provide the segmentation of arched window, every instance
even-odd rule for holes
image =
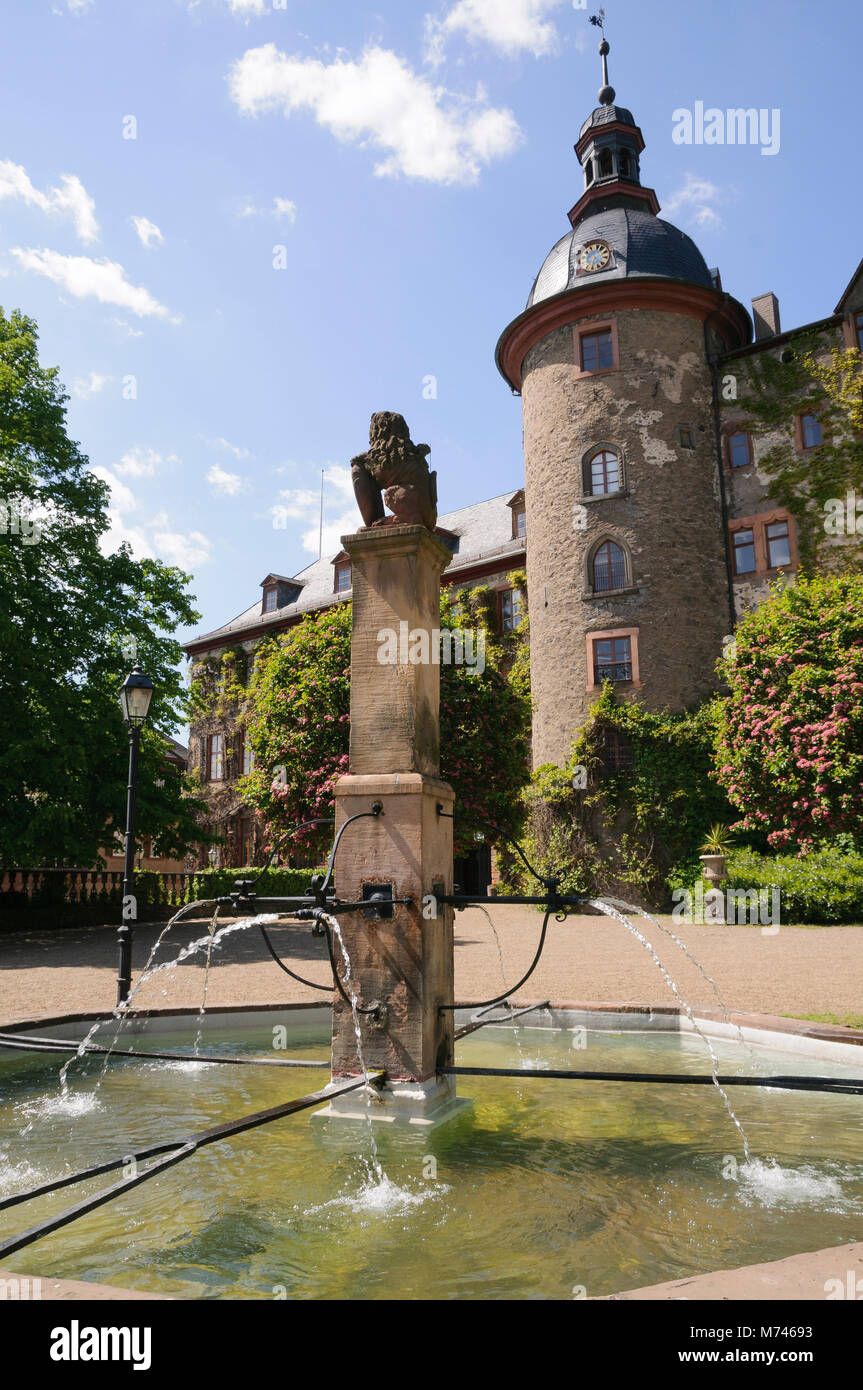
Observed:
[[[606,540],[599,545],[594,554],[592,565],[592,585],[594,592],[602,592],[626,587],[626,558],[622,548],[612,541]]]
[[[593,182],[593,163],[591,159],[588,159],[584,165],[585,181],[588,186]]]
[[[630,178],[630,157],[628,151],[622,149],[618,153],[618,167],[620,176],[626,178]]]
[[[603,149],[599,155],[599,171],[600,177],[610,176],[613,172],[612,154],[609,149]]]
[[[612,495],[620,492],[621,480],[621,473],[619,456],[614,450],[604,447],[595,451],[586,458],[584,466],[584,480],[585,494],[593,496]]]

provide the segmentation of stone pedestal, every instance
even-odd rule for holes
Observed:
[[[347,819],[381,802],[381,814],[358,820],[344,832],[335,862],[335,886],[339,899],[357,901],[377,891],[391,895],[392,909],[358,911],[338,917],[360,1005],[382,1004],[381,1017],[360,1016],[361,1038],[366,1068],[386,1068],[387,1082],[379,1101],[371,1101],[371,1118],[429,1123],[454,1110],[453,1078],[436,1078],[437,1067],[453,1060],[453,1015],[438,1008],[454,1001],[452,909],[434,902],[435,886],[452,893],[453,791],[439,779],[439,683],[438,644],[440,576],[452,555],[424,526],[395,526],[365,531],[342,539],[352,564],[353,611],[352,622],[350,771],[336,787],[336,832]],[[361,1073],[351,1009],[338,993],[334,994],[332,1067],[333,1079]],[[334,1100],[325,1114],[366,1117],[365,1097],[353,1094]]]

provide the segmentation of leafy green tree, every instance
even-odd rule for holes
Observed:
[[[0,706],[4,718],[0,751],[0,862],[6,865],[93,865],[110,832],[108,826],[124,826],[127,741],[116,694],[134,652],[157,687],[141,749],[138,815],[138,834],[157,836],[165,853],[180,854],[200,836],[194,815],[204,807],[188,796],[183,775],[163,757],[173,729],[184,720],[185,698],[179,667],[182,649],[169,634],[198,618],[187,591],[188,576],[153,559],[134,560],[128,545],[104,554],[102,540],[108,529],[109,488],[90,471],[87,458],[66,433],[66,396],[55,369],[39,365],[36,324],[16,310],[7,316],[0,307]]]
[[[740,814],[740,827],[764,833],[771,848],[805,852],[848,835],[859,848],[863,843],[863,574],[800,576],[794,585],[775,584],[770,599],[738,624],[735,642],[720,665],[731,693],[720,705],[717,779]]]
[[[295,826],[312,818],[332,815],[335,783],[348,770],[351,606],[345,602],[313,615],[260,647],[250,691],[249,728],[256,764],[246,783],[247,794],[264,821],[271,845]],[[465,665],[441,665],[441,777],[452,784],[456,793],[455,854],[467,853],[482,834],[492,843],[501,835],[518,836],[521,822],[520,792],[528,777],[529,701],[523,690],[506,681],[499,669],[502,653],[494,632],[486,629],[486,667],[482,674]],[[458,628],[471,616],[469,598],[457,606],[441,596],[441,627]],[[328,827],[285,842],[319,852],[329,845],[333,833]]]

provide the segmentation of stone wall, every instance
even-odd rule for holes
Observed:
[[[637,628],[640,684],[618,687],[650,708],[680,708],[703,699],[715,688],[714,664],[732,624],[710,376],[701,322],[694,317],[657,310],[626,310],[615,314],[619,359],[615,369],[584,375],[575,364],[573,325],[590,323],[585,317],[550,333],[530,350],[524,362],[523,406],[534,724],[534,764],[566,761],[573,732],[584,721],[595,696],[587,656],[588,632]],[[589,562],[592,550],[606,537],[629,549],[632,568],[624,591],[596,598],[589,594]],[[600,443],[615,447],[623,462],[622,491],[616,496],[584,499],[583,456]],[[683,447],[680,430],[690,430],[693,447]]]

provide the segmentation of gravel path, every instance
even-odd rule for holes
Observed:
[[[863,1013],[863,927],[808,928],[782,927],[776,935],[762,935],[760,928],[675,925],[675,930],[717,983],[729,1008],[769,1014]],[[11,933],[0,937],[0,1022],[111,1008],[115,1000],[116,949],[114,928],[98,927],[50,933]],[[674,998],[650,957],[619,922],[586,915],[550,924],[548,944],[539,968],[518,997],[528,1002],[548,997],[554,1002],[674,1003]],[[230,936],[216,956],[209,983],[208,1005],[326,999],[292,982],[271,960],[257,930]],[[456,916],[456,997],[469,1003],[501,992],[501,968],[490,922],[482,910],[468,909]],[[488,910],[499,937],[506,981],[511,984],[527,969],[537,942],[542,918],[531,909],[493,905]],[[325,984],[328,974],[324,943],[303,924],[273,927],[274,944],[287,963],[309,978]],[[163,977],[148,983],[137,998],[142,1007],[198,1007],[204,979],[202,962],[181,965],[171,983]],[[711,987],[672,942],[655,927],[641,922],[687,1001],[708,1006],[716,1003]],[[140,925],[135,934],[134,967],[139,972],[161,927]],[[176,926],[162,949],[175,942],[171,954],[207,931],[206,922],[197,921]]]

